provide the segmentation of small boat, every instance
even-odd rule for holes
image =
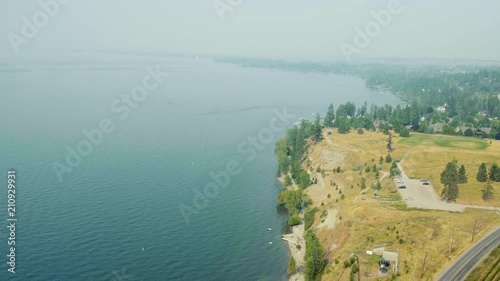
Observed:
[[[271,231],[273,229],[271,228],[267,228],[268,231]]]
[[[274,242],[269,242],[269,245],[272,245],[273,243]]]
[[[142,251],[144,251],[144,247],[142,247]]]

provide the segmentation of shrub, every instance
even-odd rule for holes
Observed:
[[[299,225],[301,222],[301,220],[298,214],[296,213],[290,217],[288,221],[288,224],[291,226]]]
[[[304,215],[304,226],[305,230],[309,229],[311,227],[314,222],[315,214],[318,210],[317,208],[312,208],[314,209],[308,210],[306,211]]]
[[[410,132],[409,131],[406,127],[402,127],[400,130],[400,136],[403,137],[408,137],[410,136]]]
[[[358,163],[360,164],[356,164],[353,168],[353,171],[360,171],[362,169],[363,165],[364,164]]]
[[[287,272],[289,275],[293,275],[297,272],[296,263],[293,257],[294,256],[292,256],[289,261],[288,265]]]

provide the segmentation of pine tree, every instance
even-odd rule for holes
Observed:
[[[442,196],[448,200],[455,201],[459,194],[458,184],[459,178],[457,168],[457,161],[453,160],[447,164],[445,170],[441,173],[441,177],[440,179],[442,184],[444,184],[444,188],[442,192]]]
[[[461,165],[461,166],[458,172],[458,183],[460,184],[467,183],[468,181],[467,174],[466,176],[466,171],[464,165]]]
[[[390,154],[388,154],[385,159],[385,160],[387,163],[391,163],[392,162],[392,158]]]
[[[366,181],[364,177],[361,179],[361,185],[360,186],[363,191],[366,187]]]
[[[327,127],[333,127],[333,123],[332,121],[334,120],[335,116],[333,104],[331,103],[329,106],[327,113],[324,120],[324,126]]]
[[[492,199],[493,197],[493,188],[490,180],[488,180],[486,186],[484,190],[482,190],[482,196],[483,200],[487,201]]]
[[[480,166],[476,177],[477,181],[482,182],[486,182],[488,178],[487,170],[485,162],[484,164],[483,162]]]
[[[345,117],[340,117],[337,122],[338,126],[338,133],[342,134],[346,134],[349,133],[350,129],[349,122],[348,124],[348,119]]]
[[[446,198],[447,200],[454,201],[458,198],[459,192],[458,186],[456,183],[453,183],[445,185],[445,187],[442,192],[442,196]]]
[[[320,122],[320,118],[321,119],[319,114],[317,114],[313,129],[313,135],[315,142],[320,142],[322,138],[322,126]]]
[[[379,164],[381,164],[382,166],[384,159],[382,155],[379,160]]]
[[[305,152],[305,148],[306,144],[304,132],[304,126],[301,126],[298,130],[296,137],[295,146],[294,148],[293,146],[293,153],[294,159],[299,161],[299,163],[301,159],[304,152]]]
[[[491,181],[500,182],[500,167],[495,163],[490,167],[489,178]]]
[[[441,178],[440,176],[441,183],[445,185],[458,184],[459,182],[458,172],[457,169],[456,160],[453,161],[448,163],[446,166],[445,170],[441,173]]]

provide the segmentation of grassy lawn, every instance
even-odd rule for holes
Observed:
[[[472,137],[447,136],[443,135],[436,135],[422,134],[412,133],[410,138],[402,138],[400,141],[401,144],[408,144],[413,146],[422,145],[429,146],[434,146],[448,148],[455,148],[471,150],[485,150],[488,146],[488,140],[480,139]]]

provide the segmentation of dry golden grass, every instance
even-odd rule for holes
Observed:
[[[468,209],[463,213],[408,209],[400,197],[391,179],[387,176],[381,181],[382,187],[376,199],[373,195],[374,190],[368,189],[362,194],[360,187],[361,177],[366,179],[367,187],[376,182],[374,173],[364,173],[365,164],[371,167],[375,164],[379,167],[379,157],[388,155],[386,147],[387,137],[381,133],[367,132],[360,136],[355,132],[341,136],[334,129],[328,139],[309,149],[310,166],[315,169],[318,165],[325,171],[324,186],[319,183],[305,190],[313,200],[315,207],[319,208],[312,228],[318,225],[329,208],[336,208],[340,212],[335,230],[319,229],[316,232],[327,253],[329,262],[322,280],[349,280],[350,269],[344,269],[343,264],[349,257],[350,253],[358,253],[363,279],[378,274],[377,257],[365,255],[365,251],[384,246],[388,249],[399,252],[400,263],[399,270],[401,275],[397,280],[420,280],[421,266],[426,250],[428,251],[427,263],[422,280],[432,280],[439,271],[459,256],[470,245],[474,219],[478,218],[476,241],[500,224],[500,217],[493,211]],[[393,140],[395,149],[391,154],[393,160],[401,159],[409,149],[413,149],[405,165],[408,175],[413,174],[433,180],[434,186],[439,180],[439,175],[448,161],[454,157],[466,166],[469,176],[469,182],[475,182],[475,171],[472,167],[476,162],[495,161],[499,156],[500,147],[496,144],[478,150],[478,144],[459,143],[462,148],[449,148],[437,145],[433,140],[419,139],[420,144],[409,143],[397,137]],[[325,162],[324,155],[348,153],[343,161],[333,164]],[[473,202],[482,203],[481,196],[469,192],[461,186],[461,195]],[[422,155],[428,151],[441,155],[436,159],[428,161]],[[384,161],[380,173],[380,177],[389,171],[390,165]],[[451,238],[455,239],[452,249],[452,261],[448,259]],[[362,172],[353,171],[353,166],[363,164]],[[338,166],[342,168],[341,174],[331,171]],[[416,167],[419,167],[425,171],[417,173]],[[345,198],[341,200],[340,189]],[[494,205],[496,201],[485,204]],[[379,279],[388,280],[390,276]]]

